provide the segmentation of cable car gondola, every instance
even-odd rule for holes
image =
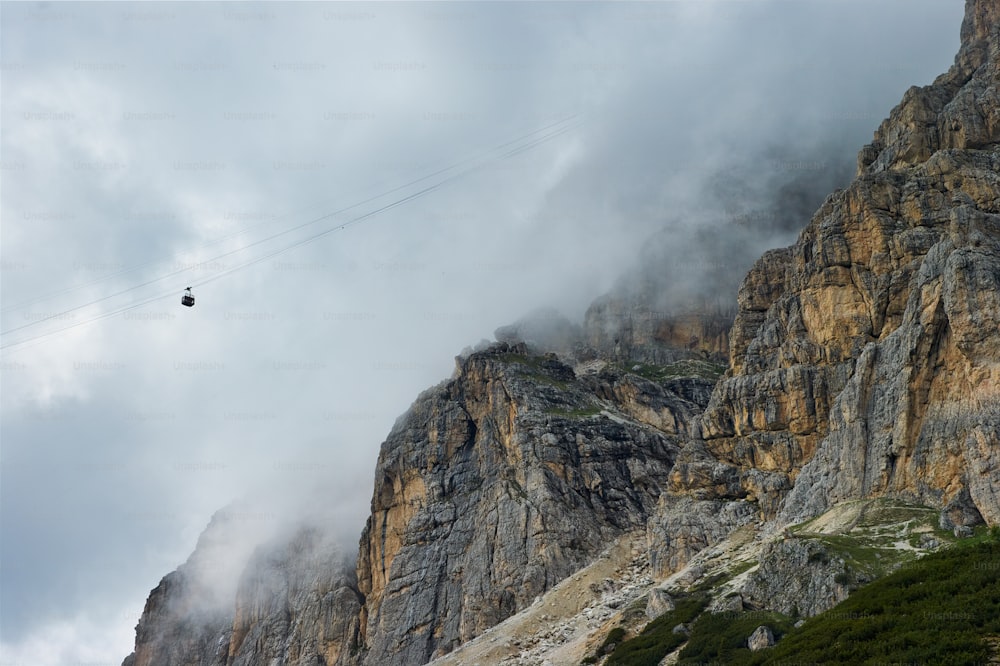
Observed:
[[[193,307],[195,303],[195,299],[192,293],[190,287],[188,287],[182,297],[181,302],[183,306]]]

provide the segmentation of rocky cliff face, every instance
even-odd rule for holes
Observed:
[[[199,663],[232,666],[267,663],[277,657],[282,664],[419,664],[446,653],[521,609],[588,562],[622,534],[644,526],[665,487],[677,453],[707,401],[714,380],[692,377],[650,379],[609,366],[579,376],[553,354],[533,354],[526,345],[500,343],[458,359],[454,378],[423,393],[390,433],[379,456],[371,516],[362,536],[356,570],[347,566],[340,550],[315,530],[305,530],[257,549],[244,569],[232,602],[219,604],[218,614],[194,630],[182,608],[167,614],[186,594],[171,581],[183,577],[184,566],[153,592],[139,627],[137,649],[128,666]]]
[[[655,293],[613,293],[594,303],[581,330],[563,321],[536,329],[523,325],[497,332],[502,342],[458,358],[455,376],[421,395],[388,436],[379,455],[371,512],[354,566],[319,532],[304,530],[258,550],[231,589],[206,588],[205,562],[227,547],[225,524],[213,522],[192,558],[152,592],[137,630],[136,651],[125,664],[422,664],[455,648],[521,609],[588,562],[616,537],[645,525],[651,574],[661,579],[741,528],[769,532],[821,513],[843,500],[886,496],[937,508],[942,525],[1000,524],[1000,38],[1000,2],[968,0],[960,51],[951,70],[929,86],[911,89],[859,154],[856,180],[828,197],[791,247],[766,252],[739,287],[736,315],[703,307],[662,317]],[[763,550],[760,567],[741,590],[748,606],[816,613],[846,593],[835,576],[842,562],[824,559],[801,544],[785,543]],[[693,377],[691,364],[729,358],[723,379]],[[548,345],[579,364],[575,370],[555,356],[536,353]]]
[[[785,508],[788,520],[816,512],[843,498],[884,494],[903,495],[947,510],[945,514],[963,523],[1000,521],[995,485],[1000,469],[1000,424],[997,403],[1000,398],[1000,90],[1000,8],[995,2],[970,2],[962,29],[963,45],[952,69],[926,88],[912,88],[860,154],[857,184],[833,204],[827,223],[816,225],[814,248],[826,229],[841,231],[840,265],[849,262],[851,282],[837,287],[853,305],[838,308],[840,325],[856,327],[851,376],[831,408],[827,438],[803,472]],[[815,316],[830,317],[831,307],[819,308]]]
[[[723,362],[728,358],[729,336],[733,313],[731,309],[720,305],[704,303],[685,307],[666,309],[658,307],[639,294],[630,295],[611,293],[594,302],[587,311],[584,330],[587,344],[604,357],[623,362],[634,361],[657,364],[666,364],[689,358],[706,358]]]
[[[205,666],[248,666],[275,662],[291,666],[353,664],[358,646],[358,616],[362,599],[358,593],[353,560],[339,545],[317,528],[302,528],[289,535],[283,534],[260,546],[248,538],[247,518],[257,524],[262,513],[237,507],[218,512],[199,540],[196,549],[187,562],[169,575],[151,592],[138,626],[135,652],[125,660],[123,666],[135,666],[179,664]]]
[[[318,528],[304,528],[290,538],[284,538],[256,551],[247,566],[241,579],[234,606],[234,614],[228,640],[227,666],[250,666],[272,662],[275,658],[289,666],[312,666],[318,663],[330,666],[353,663],[359,647],[359,614],[363,598],[359,593],[351,555]]]
[[[760,567],[755,571],[741,591],[741,600],[747,607],[771,610],[795,617],[801,616],[810,617],[828,609],[837,603],[847,598],[849,590],[844,578],[845,564],[842,558],[828,554],[825,548],[817,542],[793,540],[772,542],[760,556]]]
[[[650,526],[651,559],[666,564],[659,574],[684,561],[688,547],[677,546],[677,530],[707,544],[740,522],[730,517],[752,505],[763,518],[799,522],[845,499],[883,496],[900,497],[943,509],[943,522],[997,524],[1000,435],[997,404],[1000,387],[1000,200],[1000,6],[990,0],[968,0],[961,51],[950,71],[925,88],[911,88],[859,155],[858,175],[848,188],[831,194],[792,247],[767,252],[749,272],[738,293],[739,308],[730,336],[730,369],[720,382],[700,423],[702,436],[686,445],[672,474],[672,488]],[[710,503],[678,516],[676,496]]]
[[[579,378],[556,358],[529,355],[526,347],[502,344],[459,361],[456,378],[423,394],[386,440],[380,455],[371,516],[362,538],[358,577],[366,600],[363,634],[367,663],[422,663],[459,645],[530,604],[539,595],[588,562],[615,537],[643,524],[654,508],[692,417],[702,408],[665,385],[611,372]]]
[[[245,563],[253,546],[242,538],[239,522],[233,519],[233,508],[218,512],[200,537],[195,550],[185,564],[163,578],[150,594],[136,629],[135,652],[126,659],[123,666],[141,666],[160,663],[214,666],[226,664],[237,579],[226,570],[233,563]]]

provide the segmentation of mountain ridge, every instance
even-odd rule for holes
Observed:
[[[756,262],[740,286],[731,328],[725,312],[662,312],[641,292],[597,299],[581,329],[557,327],[558,350],[525,344],[527,325],[498,332],[500,342],[457,358],[454,377],[422,393],[381,445],[370,515],[355,564],[309,528],[254,554],[230,606],[198,625],[186,613],[193,560],[160,583],[146,604],[128,666],[183,663],[225,666],[254,663],[327,664],[423,663],[456,649],[521,610],[598,557],[609,542],[644,528],[650,578],[664,581],[745,528],[764,538],[851,500],[904,500],[934,508],[947,529],[1000,522],[1000,262],[1000,3],[968,0],[955,64],[929,86],[911,88],[859,153],[856,180],[828,197],[792,246],[768,251]],[[804,589],[781,603],[820,613],[841,594]],[[789,546],[760,550],[762,571],[812,555]],[[670,363],[728,360],[724,376],[697,376],[687,364],[674,377]],[[764,599],[766,581],[755,578],[733,592]]]

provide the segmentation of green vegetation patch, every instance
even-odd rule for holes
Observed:
[[[821,543],[831,555],[840,556],[858,581],[874,580],[896,570],[902,564],[916,559],[917,554],[912,551],[896,548],[888,544],[884,544],[867,537],[851,535],[822,535],[809,538]]]
[[[730,580],[751,569],[758,566],[759,562],[751,560],[748,560],[743,562],[738,563],[731,568],[728,573]]]
[[[570,382],[539,372],[531,372],[525,374],[530,378],[537,383],[547,384],[563,391],[569,390]]]
[[[690,377],[695,377],[716,380],[722,376],[726,370],[726,365],[702,359],[685,359],[671,364],[663,365],[636,363],[626,364],[622,369],[653,381],[660,381]]]
[[[526,376],[539,383],[547,384],[565,390],[569,388],[570,382],[552,375],[553,371],[558,371],[558,362],[543,356],[509,353],[503,355],[504,361],[510,364],[516,364],[524,367]]]
[[[717,589],[729,582],[741,574],[757,566],[760,562],[752,561],[745,561],[733,565],[729,568],[718,571],[706,577],[688,589],[692,592],[709,592]]]
[[[600,651],[602,655],[606,649],[621,642],[627,632],[624,628],[619,626],[612,629],[602,644]]]
[[[634,601],[622,612],[622,622],[626,624],[636,622],[645,619],[646,612],[646,608],[648,604],[649,597],[647,593]]]
[[[934,553],[904,566],[899,570],[858,590],[836,607],[807,621],[799,629],[791,629],[774,648],[757,653],[735,650],[723,662],[738,665],[759,665],[789,663],[847,664],[861,666],[883,663],[907,663],[935,665],[988,663],[991,655],[985,638],[1000,635],[1000,543],[984,530],[975,543],[965,543]]]
[[[527,366],[528,368],[542,369],[546,368],[546,365],[549,360],[542,356],[513,353],[506,353],[502,355],[503,360],[508,363],[515,363]]]
[[[722,585],[730,580],[734,575],[727,571],[720,571],[706,577],[695,585],[689,589],[693,592],[705,592],[710,591]]]
[[[614,628],[610,631],[601,645],[594,654],[589,656],[582,661],[582,664],[595,664],[599,662],[604,655],[613,650],[618,643],[623,639],[627,632],[624,627],[619,626]]]
[[[608,666],[657,666],[664,657],[674,651],[687,640],[687,635],[680,633],[674,633],[673,629],[679,624],[688,624],[703,611],[709,600],[708,596],[703,594],[693,594],[685,597],[675,598],[675,609],[664,614],[649,623],[638,636],[619,644],[606,662]]]
[[[793,622],[789,617],[776,613],[752,611],[744,612],[707,613],[700,616],[694,624],[687,645],[680,651],[678,665],[696,665],[708,663],[728,664],[741,656],[748,657],[752,654],[747,647],[747,639],[759,626],[764,625],[770,628],[777,640],[792,629]]]
[[[873,500],[857,500],[839,505],[829,512],[789,528],[792,533],[803,535],[819,534],[814,528],[820,523],[826,520],[830,512],[856,510],[856,515],[853,522],[840,532],[859,534],[876,538],[889,539],[893,537],[899,537],[901,532],[911,532],[921,527],[923,531],[939,532],[944,536],[950,537],[951,533],[937,528],[938,518],[938,510],[930,507],[888,499],[877,499]]]
[[[986,639],[1000,637],[1000,531],[981,528],[973,536],[951,547],[904,564],[898,570],[854,592],[847,600],[830,610],[806,621],[800,628],[792,628],[793,618],[770,612],[733,612],[702,614],[708,598],[703,592],[678,599],[676,609],[649,623],[640,635],[618,644],[607,663],[612,666],[653,666],[680,646],[679,666],[710,663],[757,666],[797,663],[872,666],[889,663],[935,665],[987,663],[996,656]],[[755,653],[746,648],[746,639],[758,626],[767,625],[779,640],[775,647]],[[871,563],[870,554],[856,544],[834,538],[830,543],[842,552],[853,553],[853,563]],[[681,622],[690,625],[690,635],[674,634],[672,628]]]
[[[831,555],[843,558],[848,569],[840,583],[855,584],[874,580],[894,571],[904,564],[917,558],[919,553],[896,544],[900,542],[920,550],[922,536],[927,533],[936,538],[939,544],[952,544],[955,540],[951,533],[936,528],[938,511],[925,506],[909,504],[893,500],[875,500],[852,503],[857,512],[853,522],[834,535],[813,530],[825,515],[789,528],[795,536],[820,543]]]
[[[597,406],[586,406],[577,408],[554,408],[546,410],[546,413],[551,415],[572,418],[582,418],[599,415],[601,412],[601,408]]]
[[[938,521],[938,510],[921,505],[903,503],[896,501],[879,499],[875,501],[863,511],[857,526],[863,528],[880,527],[890,523],[912,522],[936,525]]]

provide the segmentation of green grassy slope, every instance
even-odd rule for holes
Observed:
[[[679,665],[715,663],[741,665],[816,664],[884,665],[894,663],[937,665],[956,664],[987,664],[993,655],[986,639],[1000,636],[1000,542],[994,537],[936,552],[856,591],[851,597],[832,609],[805,622],[800,628],[788,630],[775,647],[753,654],[740,643],[757,625],[768,624],[778,636],[788,627],[786,618],[775,618],[768,622],[760,614],[748,613],[750,621],[741,620],[738,615],[729,617],[704,615],[693,624],[691,638],[680,655]]]
[[[678,598],[677,608],[650,623],[637,637],[622,641],[622,632],[614,637],[615,649],[605,663],[609,666],[656,666],[662,658],[683,645],[677,663],[681,666],[740,666],[842,664],[869,666],[896,664],[931,666],[954,664],[983,665],[1000,663],[1000,531],[980,529],[974,538],[966,539],[916,560],[895,563],[900,568],[859,589],[839,605],[793,629],[794,619],[774,613],[757,611],[710,614],[703,611],[709,597],[702,591]],[[745,647],[747,637],[760,625],[769,626],[779,642],[774,647],[754,653]],[[674,625],[687,623],[690,635],[672,633]],[[882,551],[883,544],[864,543],[868,547]],[[601,650],[586,663],[599,663]],[[869,558],[863,548],[857,558],[861,562]],[[847,547],[838,542],[838,551]]]

